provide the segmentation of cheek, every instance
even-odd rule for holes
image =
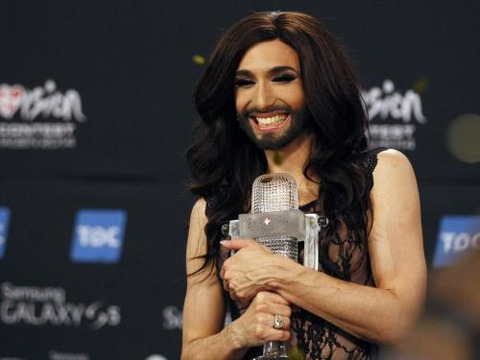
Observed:
[[[299,87],[295,87],[290,89],[284,95],[285,100],[289,103],[291,107],[296,109],[300,109],[304,107],[306,102],[303,90],[303,88]]]
[[[247,102],[244,95],[240,94],[236,93],[238,94],[235,94],[235,105],[237,113],[242,113],[245,108]]]

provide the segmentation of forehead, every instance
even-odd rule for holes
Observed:
[[[256,44],[247,50],[239,65],[238,70],[248,70],[254,72],[268,71],[268,69],[281,66],[288,66],[300,71],[299,59],[297,52],[290,46],[278,39],[267,41]]]

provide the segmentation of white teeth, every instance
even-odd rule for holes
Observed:
[[[269,117],[256,117],[256,119],[258,122],[260,126],[265,126],[277,124],[282,122],[286,119],[287,115],[285,114],[278,114],[280,115],[276,115]]]

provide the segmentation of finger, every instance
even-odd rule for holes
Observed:
[[[227,292],[232,300],[237,301],[245,302],[249,300],[247,300],[237,294],[236,290],[232,287],[230,282],[224,280],[223,283],[223,287],[225,291],[226,292]]]
[[[220,244],[224,247],[230,250],[239,250],[246,247],[252,246],[257,244],[254,240],[250,239],[234,239],[230,240],[224,240],[220,241]]]
[[[236,294],[235,292],[229,292],[229,294],[230,298],[234,301],[239,301],[239,299]]]
[[[224,279],[225,271],[226,271],[226,267],[228,263],[229,259],[226,259],[224,262],[222,267],[220,271],[220,278],[223,279]]]
[[[290,305],[290,303],[281,296],[276,293],[267,291],[262,291],[258,292],[255,298],[260,302],[267,302],[280,304],[285,305]]]
[[[282,330],[273,329],[272,327],[272,331],[269,331],[265,339],[263,340],[268,341],[287,341],[290,337],[291,335],[289,330],[285,330],[281,329]]]
[[[268,312],[273,315],[280,315],[285,318],[288,317],[290,317],[292,313],[291,308],[288,306],[276,304],[269,304],[268,307]]]
[[[268,341],[283,341],[288,339],[290,334],[289,328],[290,326],[290,319],[282,319],[282,328],[274,328],[274,316],[267,314],[257,314],[255,318],[257,323],[256,330],[256,336],[262,340],[263,342]]]
[[[275,319],[275,315],[272,315],[271,319],[272,323],[272,327],[276,330],[289,330],[291,324],[291,320],[290,317],[286,316],[282,316],[282,324],[281,328],[278,328],[278,329],[274,327]],[[279,315],[278,313],[277,315]]]

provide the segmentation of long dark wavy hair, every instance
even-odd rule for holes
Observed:
[[[237,22],[221,37],[213,51],[194,93],[194,101],[201,120],[197,126],[195,140],[186,153],[192,176],[189,188],[194,194],[207,199],[206,213],[208,220],[205,228],[208,244],[208,252],[202,269],[215,262],[219,254],[219,242],[222,238],[221,226],[242,213],[248,211],[250,193],[254,179],[268,170],[265,153],[254,145],[239,127],[236,117],[234,90],[234,79],[239,63],[247,50],[257,43],[278,39],[295,49],[299,57],[307,110],[311,116],[310,128],[314,136],[309,158],[304,168],[304,175],[321,184],[320,200],[325,214],[330,220],[328,230],[321,242],[321,260],[324,271],[340,278],[346,277],[328,255],[328,236],[337,234],[342,222],[352,231],[357,241],[365,241],[367,232],[367,211],[371,208],[366,183],[366,174],[358,162],[367,152],[367,119],[351,60],[327,29],[316,19],[306,14],[295,12],[257,12]]]

